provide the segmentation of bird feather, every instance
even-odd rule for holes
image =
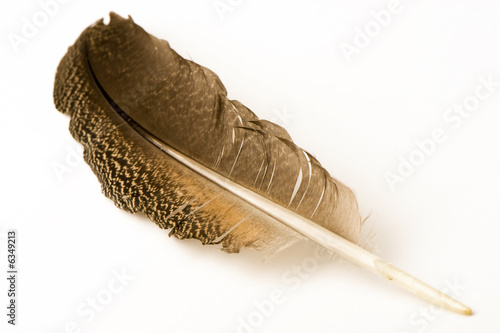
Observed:
[[[111,13],[108,25],[101,20],[86,29],[69,49],[58,66],[54,87],[54,102],[58,110],[71,116],[69,129],[74,138],[83,145],[85,159],[101,183],[103,193],[120,208],[131,213],[142,212],[160,227],[179,239],[194,238],[205,244],[220,244],[226,252],[238,252],[247,246],[261,250],[276,250],[290,245],[304,237],[290,228],[285,219],[295,214],[354,243],[359,242],[362,223],[354,193],[325,170],[314,156],[297,146],[285,129],[271,122],[260,119],[239,101],[229,99],[224,85],[214,72],[177,54],[167,42],[150,35],[133,21]],[[268,206],[279,206],[277,211]]]

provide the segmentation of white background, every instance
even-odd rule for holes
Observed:
[[[242,332],[499,332],[500,288],[499,158],[500,86],[490,87],[492,91],[460,124],[444,120],[448,109],[467,100],[472,103],[481,77],[500,82],[500,3],[492,1],[401,1],[385,28],[377,24],[373,15],[388,8],[390,1],[236,1],[73,1],[52,8],[52,15],[43,23],[43,5],[35,0],[4,2],[1,9],[0,114],[1,170],[1,271],[6,271],[6,230],[13,228],[18,230],[18,326],[6,325],[7,283],[3,277],[0,284],[1,325],[11,332],[235,332],[244,320],[248,325]],[[194,241],[181,241],[170,237],[144,217],[124,213],[100,193],[100,185],[88,166],[73,154],[80,149],[67,130],[69,118],[55,110],[52,99],[53,78],[59,61],[84,28],[113,10],[134,20],[152,34],[169,41],[179,53],[215,71],[227,87],[230,98],[240,100],[260,116],[285,126],[298,144],[313,153],[332,174],[355,189],[363,216],[371,215],[365,227],[376,234],[371,246],[378,255],[464,302],[476,313],[467,317],[436,309],[390,284],[350,264],[314,256],[315,247],[304,243],[263,262],[260,254],[250,250],[233,256]],[[385,175],[397,172],[402,159],[412,157],[421,163],[391,189]],[[434,150],[421,161],[415,141],[428,140],[437,127],[445,133],[446,141],[435,144]],[[367,45],[361,45],[356,30],[372,28]],[[39,29],[23,37],[23,26],[38,18]],[[357,45],[357,52],[346,58],[340,45]],[[98,296],[104,304],[94,311],[86,302]],[[122,271],[131,278],[121,285],[113,276]],[[269,306],[272,293],[282,293],[279,304]],[[218,14],[215,3],[229,4],[230,10]],[[25,38],[22,44],[13,46],[13,35]],[[53,167],[63,165],[67,172],[59,176]],[[255,302],[266,306],[260,311]]]

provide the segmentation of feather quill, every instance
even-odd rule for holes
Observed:
[[[166,41],[155,38],[132,21],[111,13],[109,25],[99,21],[85,30],[62,59],[57,70],[54,88],[54,99],[57,110],[71,115],[70,132],[84,147],[84,157],[101,183],[103,193],[120,208],[132,213],[143,212],[162,229],[170,229],[169,234],[181,239],[196,238],[204,244],[221,244],[224,251],[238,252],[245,247],[276,251],[306,237],[390,280],[396,279],[407,289],[443,306],[450,303],[450,299],[435,301],[442,295],[432,288],[415,291],[413,278],[355,245],[360,239],[362,224],[355,196],[349,188],[330,175],[312,155],[295,145],[286,130],[276,124],[260,119],[239,101],[228,99],[226,89],[214,72],[178,55]]]

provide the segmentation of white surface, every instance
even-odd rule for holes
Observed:
[[[342,42],[353,44],[355,28],[369,26],[374,19],[370,12],[388,8],[390,1],[358,1],[354,4],[332,4],[327,1],[219,1],[234,4],[221,20],[211,1],[71,1],[58,7],[53,16],[15,53],[8,34],[21,34],[24,18],[30,20],[43,10],[39,2],[32,0],[1,5],[0,138],[2,144],[1,241],[0,263],[6,271],[5,233],[10,227],[19,230],[18,326],[11,328],[2,309],[0,324],[11,332],[237,332],[241,319],[254,325],[240,332],[498,332],[500,264],[499,159],[500,85],[456,128],[442,118],[447,109],[473,95],[483,76],[500,83],[500,4],[492,1],[402,1],[389,23],[348,61],[339,48]],[[315,247],[301,244],[265,262],[252,250],[231,256],[196,242],[171,238],[144,217],[126,214],[100,193],[100,186],[87,165],[67,151],[80,149],[67,130],[69,119],[55,110],[52,100],[53,79],[58,62],[84,28],[111,11],[131,16],[150,33],[167,40],[181,54],[215,71],[226,85],[230,98],[239,99],[261,117],[273,120],[286,127],[296,142],[314,154],[331,173],[355,189],[364,216],[368,215],[367,232],[372,227],[377,236],[372,242],[378,255],[466,303],[476,313],[470,318],[430,308],[427,304],[376,277],[349,264],[314,256]],[[400,156],[407,158],[418,149],[414,141],[428,139],[438,127],[447,137],[393,192],[385,179],[386,172],[397,172]],[[89,310],[88,298],[110,296],[109,287],[116,292],[99,311]],[[54,162],[66,165],[71,171],[58,178],[53,168]],[[123,270],[134,279],[120,285],[113,275]],[[0,284],[1,306],[7,303],[5,278]],[[270,312],[268,304],[272,298],[279,303]],[[254,302],[267,304],[267,310],[259,310]]]

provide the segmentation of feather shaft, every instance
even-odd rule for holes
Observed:
[[[466,315],[472,315],[471,309],[463,304],[394,266],[386,262],[379,257],[355,244],[339,236],[325,228],[262,196],[224,177],[167,145],[153,136],[131,119],[125,119],[132,126],[145,138],[173,158],[192,170],[240,198],[261,211],[318,244],[363,268],[368,270],[425,300],[449,310]],[[238,225],[247,219],[245,217]]]

